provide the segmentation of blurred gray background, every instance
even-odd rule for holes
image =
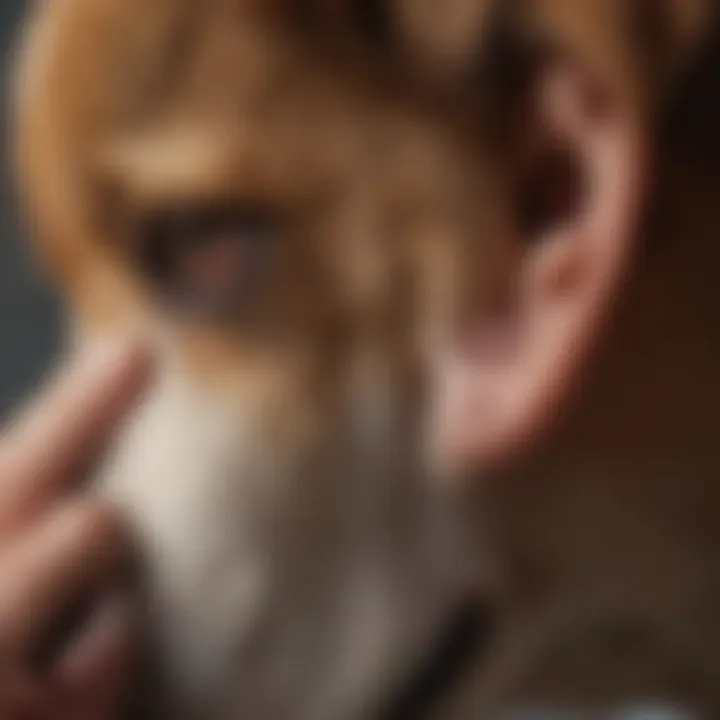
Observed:
[[[0,232],[0,418],[4,417],[17,402],[35,386],[56,351],[58,340],[59,311],[51,290],[39,275],[34,267],[21,227],[22,221],[14,198],[12,176],[12,140],[8,131],[8,83],[11,67],[12,51],[25,0],[0,0],[0,38],[3,99],[2,108],[3,158],[0,188],[0,204],[2,224]]]

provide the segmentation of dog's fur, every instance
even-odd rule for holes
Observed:
[[[434,489],[425,430],[434,347],[468,309],[491,305],[519,249],[511,242],[510,194],[515,145],[487,118],[506,109],[499,98],[475,97],[477,51],[489,14],[489,1],[388,2],[392,30],[358,19],[348,2],[216,0],[52,0],[40,3],[29,27],[20,79],[19,128],[21,167],[32,218],[48,264],[65,291],[79,343],[110,331],[148,332],[162,356],[157,385],[126,433],[101,483],[136,521],[149,566],[148,602],[159,646],[169,713],[195,717],[330,720],[371,717],[432,642],[456,606],[492,577],[480,535],[486,529],[474,504]],[[646,613],[644,628],[664,624],[680,599],[657,601],[658,577],[672,566],[676,582],[687,557],[664,533],[638,531],[632,506],[590,485],[584,498],[572,494],[553,508],[539,499],[533,519],[521,499],[484,498],[502,526],[497,545],[516,558],[533,556],[532,572],[518,572],[561,590],[551,600],[527,581],[505,608],[510,658],[485,656],[489,680],[474,683],[469,704],[445,712],[473,718],[497,694],[561,697],[588,676],[599,680],[588,696],[674,688],[704,700],[715,670],[695,685],[674,674],[688,658],[663,656],[652,645],[627,663],[641,671],[634,677],[598,667],[637,639],[613,636],[582,669],[575,660],[606,629],[622,631]],[[181,324],[165,313],[135,264],[133,248],[149,210],[199,198],[267,206],[281,219],[272,267],[257,297],[233,322]],[[665,69],[650,74],[616,29],[620,2],[533,2],[551,32],[580,48],[647,111],[671,74]],[[712,559],[698,557],[686,585],[702,584]],[[669,555],[658,576],[643,561],[659,551]],[[678,40],[662,57],[672,67],[686,47]],[[625,544],[621,553],[598,549],[597,537]],[[607,588],[634,579],[629,601]],[[593,518],[590,531],[564,513]],[[692,649],[689,662],[716,667]],[[602,534],[602,514],[614,527],[611,539]],[[612,568],[588,557],[619,558]],[[675,640],[688,628],[679,620]]]

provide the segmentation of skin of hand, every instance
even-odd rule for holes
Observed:
[[[0,717],[13,719],[100,720],[116,717],[133,671],[133,624],[130,604],[122,601],[122,594],[108,591],[120,587],[133,553],[128,531],[111,508],[84,492],[88,473],[148,380],[150,362],[146,352],[137,344],[114,343],[95,348],[60,372],[39,397],[30,403],[0,438]],[[65,638],[40,667],[36,659],[38,651],[73,609],[88,606],[92,610],[76,632]]]

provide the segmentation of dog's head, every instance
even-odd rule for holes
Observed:
[[[75,0],[41,5],[30,27],[21,83],[21,157],[31,213],[47,264],[61,285],[80,339],[114,331],[147,332],[161,355],[158,385],[122,443],[108,485],[130,507],[146,540],[157,625],[174,684],[205,707],[208,695],[257,717],[342,717],[377,706],[386,684],[404,679],[416,654],[445,629],[448,614],[462,598],[452,551],[443,549],[442,495],[432,502],[424,438],[436,348],[447,334],[460,334],[463,314],[492,283],[478,282],[490,268],[499,278],[510,230],[502,227],[500,184],[488,185],[484,149],[472,127],[473,102],[390,54],[384,38],[392,17],[382,8],[228,0],[142,2]]]
[[[361,354],[393,356],[395,362],[419,367],[420,347],[466,302],[488,262],[493,237],[499,238],[499,193],[485,183],[478,138],[458,108],[437,102],[422,82],[409,82],[378,46],[381,29],[362,17],[346,26],[343,13],[292,3],[227,2],[142,4],[73,2],[43,9],[31,33],[22,130],[24,163],[43,246],[82,324],[94,328],[160,321],[206,374],[251,386],[258,396],[269,383],[282,400],[256,399],[266,413],[277,404],[274,423],[291,424],[292,406],[316,405],[318,383],[328,402],[347,391],[347,366]]]
[[[517,271],[530,240],[583,211],[581,173],[538,128],[533,91],[543,64],[579,54],[610,95],[613,112],[640,124],[662,88],[647,78],[667,78],[698,24],[689,4],[682,4],[671,43],[641,52],[625,29],[624,9],[648,3],[539,1],[522,3],[344,0],[59,0],[39,4],[28,34],[20,85],[20,152],[24,186],[42,252],[63,289],[81,339],[112,331],[150,332],[162,355],[159,384],[122,446],[110,484],[139,520],[152,568],[152,598],[175,696],[253,717],[342,718],[372,713],[441,631],[482,565],[470,520],[427,482],[450,471],[443,461],[454,440],[444,432],[443,356],[473,345],[477,319],[511,315]],[[452,561],[468,550],[472,572]],[[649,61],[664,65],[648,73]]]

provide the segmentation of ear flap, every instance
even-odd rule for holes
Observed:
[[[478,94],[491,118],[491,141],[504,168],[510,170],[514,224],[524,244],[514,278],[509,281],[507,309],[498,317],[475,313],[471,342],[446,344],[441,371],[432,442],[438,458],[450,467],[489,468],[515,459],[543,440],[567,405],[608,324],[632,262],[649,182],[645,165],[659,114],[677,75],[689,69],[712,13],[712,7],[702,0],[528,0],[490,18],[481,52],[484,69]]]
[[[492,115],[504,104],[492,127],[505,126],[492,140],[500,139],[499,161],[509,170],[512,223],[523,246],[507,287],[508,298],[500,313],[489,316],[479,308],[462,343],[448,341],[442,354],[431,444],[444,467],[486,469],[515,460],[545,438],[565,410],[609,321],[631,265],[646,185],[645,95],[639,93],[640,82],[613,3],[589,0],[537,1],[533,8],[553,13],[518,15],[525,28],[485,50],[486,76],[480,95]],[[505,88],[508,62],[519,79],[510,98]],[[509,17],[511,31],[519,17]]]

